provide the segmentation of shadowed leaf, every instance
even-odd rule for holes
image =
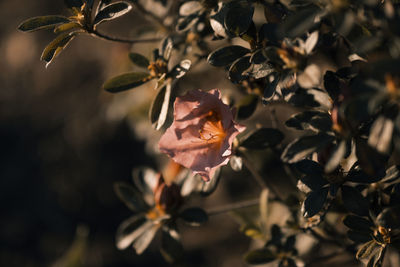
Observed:
[[[309,194],[307,196],[302,206],[302,213],[304,217],[311,217],[317,214],[323,207],[325,203],[329,189],[329,188],[326,187],[316,191],[313,191]]]
[[[142,55],[137,53],[131,52],[130,54],[129,52],[129,57],[132,63],[139,67],[146,68],[150,65],[150,63],[148,59],[146,57]]]
[[[30,32],[38,30],[51,28],[56,26],[57,25],[62,23],[66,23],[70,22],[69,19],[63,16],[53,15],[48,15],[50,16],[45,16],[35,17],[28,19],[21,23],[18,27],[19,30],[26,32]]]
[[[256,109],[257,107],[258,100],[258,96],[257,95],[249,94],[242,98],[237,107],[237,119],[241,120],[246,119],[252,115]]]
[[[141,193],[131,186],[128,185],[124,183],[119,182],[114,184],[114,190],[121,201],[125,203],[126,206],[130,209],[135,212],[139,212],[144,211],[148,209],[148,206],[144,201],[141,195]]]
[[[254,7],[246,0],[241,0],[237,1],[228,2],[227,6],[228,10],[225,17],[224,21],[224,25],[227,30],[237,36],[246,32],[250,25],[251,24],[254,11]]]
[[[368,220],[362,217],[349,214],[350,215],[347,215],[343,221],[344,224],[351,229],[355,231],[368,234],[371,233],[373,228],[374,228],[374,224]]]
[[[242,141],[240,145],[246,148],[251,149],[263,149],[268,147],[272,147],[277,145],[283,140],[284,136],[282,132],[276,129],[270,128],[260,128],[255,131],[249,135],[246,139]]]
[[[208,216],[206,212],[203,209],[194,207],[195,208],[188,208],[181,212],[180,214],[180,218],[181,218],[187,223],[190,225],[195,226],[199,226],[204,223],[208,220]]]
[[[369,207],[368,202],[358,190],[352,187],[348,186],[343,186],[341,187],[342,193],[342,198],[345,208],[349,211],[355,214],[362,216],[367,216]]]
[[[254,250],[245,255],[244,260],[249,264],[255,265],[260,264],[265,264],[273,261],[277,259],[277,255],[275,255],[272,251],[267,248],[263,248],[255,250]]]
[[[250,50],[241,46],[233,45],[235,46],[229,46],[218,49],[208,55],[207,61],[212,65],[218,67],[229,65],[239,58],[240,58],[251,51]]]
[[[104,83],[103,88],[107,91],[113,93],[115,93],[127,90],[141,85],[148,81],[152,78],[148,73],[142,72],[131,72],[114,77]]]

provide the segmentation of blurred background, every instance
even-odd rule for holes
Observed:
[[[138,256],[131,248],[121,252],[116,249],[114,236],[119,223],[132,214],[116,197],[113,190],[113,183],[117,181],[130,182],[132,169],[138,166],[160,167],[165,158],[155,162],[153,155],[155,142],[146,143],[144,137],[154,135],[146,115],[150,98],[154,93],[153,84],[113,96],[101,89],[102,83],[109,78],[133,68],[127,56],[129,51],[138,49],[149,56],[156,43],[133,47],[129,45],[109,42],[86,36],[78,36],[67,48],[47,69],[40,59],[41,51],[56,36],[50,31],[27,33],[18,32],[17,28],[20,23],[30,17],[53,14],[69,15],[62,0],[1,0],[0,5],[0,61],[0,203],[2,218],[0,222],[0,266],[166,266],[159,252],[156,240],[143,255]],[[207,224],[199,228],[188,228],[182,225],[183,243],[186,250],[185,261],[189,266],[243,266],[242,256],[248,249],[250,240],[239,233],[237,222],[225,214],[213,216]],[[205,208],[255,196],[242,180],[229,173],[217,190],[210,198],[196,200]],[[136,33],[146,28],[149,23],[134,11],[126,16],[101,27],[101,31],[123,37],[135,37]],[[212,69],[213,75],[205,80],[201,65],[195,73],[182,80],[181,87],[202,88],[231,87],[223,71]]]

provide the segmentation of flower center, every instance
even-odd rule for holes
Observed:
[[[222,142],[225,138],[227,134],[223,127],[222,122],[219,115],[214,111],[209,111],[205,116],[206,121],[205,122],[202,127],[199,131],[199,138],[206,141],[210,143],[222,144]]]

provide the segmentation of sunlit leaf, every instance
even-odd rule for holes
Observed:
[[[69,32],[71,33],[65,33],[60,35],[56,38],[49,44],[46,47],[43,51],[41,56],[41,60],[47,61],[46,66],[47,68],[51,62],[64,50],[71,40],[75,37],[77,33],[73,32]]]
[[[240,58],[250,52],[250,50],[241,46],[233,45],[235,46],[229,46],[218,49],[208,55],[207,61],[212,65],[218,67],[229,65],[239,58]]]
[[[144,251],[150,244],[157,232],[160,227],[160,224],[154,224],[149,228],[148,228],[139,236],[133,241],[132,246],[135,250],[138,255],[142,254]]]
[[[131,217],[121,223],[117,230],[116,239],[116,245],[118,249],[124,249],[128,247],[131,243],[148,229],[149,229],[153,226],[153,222],[147,219],[144,214],[140,214]]]
[[[138,53],[131,52],[130,54],[129,52],[129,57],[132,62],[133,63],[139,67],[146,68],[150,65],[150,63],[148,59],[144,56]]]
[[[67,18],[63,16],[55,15],[50,15],[48,16],[43,16],[35,17],[28,19],[21,23],[18,27],[19,30],[26,32],[30,32],[38,30],[52,28],[62,23],[67,23],[71,21]]]
[[[182,60],[180,63],[173,67],[173,69],[169,72],[168,76],[178,79],[184,76],[189,70],[191,65],[191,61],[187,59],[186,60]]]
[[[119,2],[115,2],[106,6],[98,12],[98,13],[94,19],[93,25],[97,26],[98,25],[106,21],[112,20],[124,15],[129,12],[132,8],[130,4],[126,2],[121,1]]]

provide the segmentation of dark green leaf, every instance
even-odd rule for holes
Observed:
[[[319,190],[325,185],[329,183],[323,178],[324,177],[320,174],[308,174],[306,175],[301,177],[300,180],[303,183],[308,186],[311,190],[316,191],[314,190]]]
[[[93,25],[97,26],[99,24],[106,21],[115,19],[129,12],[132,8],[130,4],[126,2],[121,1],[119,2],[115,2],[106,6],[102,9],[99,11],[94,20]]]
[[[241,99],[237,106],[237,119],[241,120],[246,119],[252,115],[256,109],[257,108],[258,100],[258,96],[256,95],[250,94],[248,95],[247,95]]]
[[[70,33],[65,33],[60,35],[57,37],[49,44],[46,47],[43,51],[41,56],[41,60],[47,61],[46,66],[47,68],[51,62],[64,50],[71,40],[75,37],[76,33],[74,32],[68,32]]]
[[[330,116],[328,113],[316,111],[304,111],[306,112],[299,113],[294,115],[285,122],[286,126],[294,128],[298,130],[309,130],[326,132],[331,130],[332,126],[332,121]]]
[[[311,217],[317,214],[323,207],[325,203],[328,194],[329,188],[326,187],[316,191],[313,191],[309,194],[307,196],[302,206],[302,213],[304,217]]]
[[[251,24],[254,11],[254,7],[246,0],[240,0],[238,1],[233,1],[228,3],[227,6],[228,10],[225,17],[224,21],[224,25],[227,30],[233,34],[237,36],[246,32],[250,25]]]
[[[277,24],[271,23],[267,23],[269,24],[263,24],[260,29],[259,32],[259,39],[261,42],[264,41],[268,41],[274,44],[277,44],[280,39],[277,30],[278,32],[278,28]]]
[[[242,141],[240,145],[246,148],[251,149],[264,149],[268,147],[272,147],[277,145],[283,140],[284,136],[282,132],[276,129],[270,128],[260,128],[255,131]]]
[[[371,236],[370,234],[362,233],[357,231],[349,230],[347,233],[349,239],[357,243],[363,243],[367,242],[371,240]]]
[[[63,16],[53,15],[48,15],[50,16],[45,16],[35,17],[28,19],[21,23],[18,27],[19,30],[26,32],[30,32],[38,30],[52,28],[59,24],[63,23],[67,23],[70,22],[69,19]]]
[[[182,4],[179,9],[179,14],[182,16],[188,16],[192,14],[201,10],[202,8],[202,6],[200,2],[194,1],[189,1]]]
[[[261,264],[265,264],[273,261],[277,259],[277,255],[267,248],[262,248],[260,249],[254,250],[245,255],[244,260],[245,258],[246,263],[254,265]]]
[[[113,93],[115,93],[127,90],[141,85],[153,78],[147,73],[143,72],[131,72],[114,77],[104,83],[103,88],[107,91]]]
[[[139,192],[134,188],[124,183],[114,183],[114,190],[117,195],[122,202],[130,209],[134,212],[139,212],[147,210],[149,208],[147,204],[144,201],[140,192]]]
[[[356,155],[360,166],[364,172],[370,176],[375,177],[380,177],[382,178],[385,174],[385,165],[387,158],[386,156],[380,153],[368,145],[366,141],[360,138],[356,138]]]
[[[160,88],[155,98],[154,99],[150,108],[150,118],[151,122],[156,129],[157,130],[161,129],[165,122],[167,117],[171,99],[171,96],[172,86],[170,81]]]
[[[204,223],[208,220],[208,216],[206,212],[203,209],[194,207],[195,208],[188,208],[186,209],[180,213],[180,217],[187,223],[193,226],[199,226]]]
[[[321,149],[334,140],[334,137],[332,136],[320,133],[315,135],[309,136],[304,136],[296,139],[287,146],[283,152],[281,158],[284,162],[293,163],[301,160],[312,153],[317,151]]]
[[[193,14],[192,14],[183,18],[180,18],[176,26],[176,31],[179,32],[185,31],[193,27],[197,21],[198,21],[199,17],[197,13]]]
[[[323,170],[322,166],[318,163],[312,160],[304,159],[306,160],[302,160],[294,164],[295,168],[299,170],[300,172],[304,174],[318,176],[322,176],[323,172]]]
[[[297,235],[292,235],[288,237],[284,245],[284,250],[290,252],[288,251],[293,251],[295,250],[296,236]]]
[[[270,100],[274,97],[276,90],[276,88],[280,80],[280,77],[275,75],[277,77],[274,77],[273,81],[267,83],[263,93],[262,103],[265,105],[267,105]]]
[[[337,144],[332,153],[329,159],[325,165],[325,172],[328,173],[329,173],[335,170],[342,160],[346,154],[347,150],[346,140],[342,140],[339,144]]]
[[[172,37],[167,37],[163,39],[160,45],[159,51],[160,55],[164,60],[164,61],[168,62],[171,56],[172,51],[173,47],[173,42],[171,38]]]
[[[346,209],[351,212],[358,215],[363,216],[367,216],[369,213],[369,206],[368,202],[358,190],[352,187],[348,186],[343,186],[341,187],[342,193],[342,197],[343,203]]]
[[[356,162],[350,170],[347,176],[346,175],[346,180],[351,182],[362,183],[373,183],[378,181],[381,180],[381,177],[372,177],[368,175],[359,167],[358,162]]]
[[[146,68],[150,65],[150,63],[148,59],[144,56],[140,54],[132,52],[130,54],[129,52],[129,57],[132,62],[133,63],[139,67]]]
[[[65,32],[71,30],[77,30],[82,28],[82,27],[79,23],[73,22],[70,22],[66,23],[60,24],[54,28],[54,33],[60,33]]]
[[[370,221],[362,217],[349,214],[350,215],[347,215],[343,221],[344,224],[348,227],[354,231],[355,231],[368,234],[371,233],[374,227],[374,224]]]
[[[229,46],[218,49],[213,52],[209,54],[207,61],[212,65],[218,67],[229,65],[239,58],[243,57],[246,54],[250,52],[250,50],[241,46],[233,45],[235,46]]]
[[[247,56],[240,58],[233,62],[229,70],[229,79],[234,83],[239,83],[244,80],[247,76],[246,73],[244,73],[250,66],[251,65],[249,61],[250,57],[251,56]]]

